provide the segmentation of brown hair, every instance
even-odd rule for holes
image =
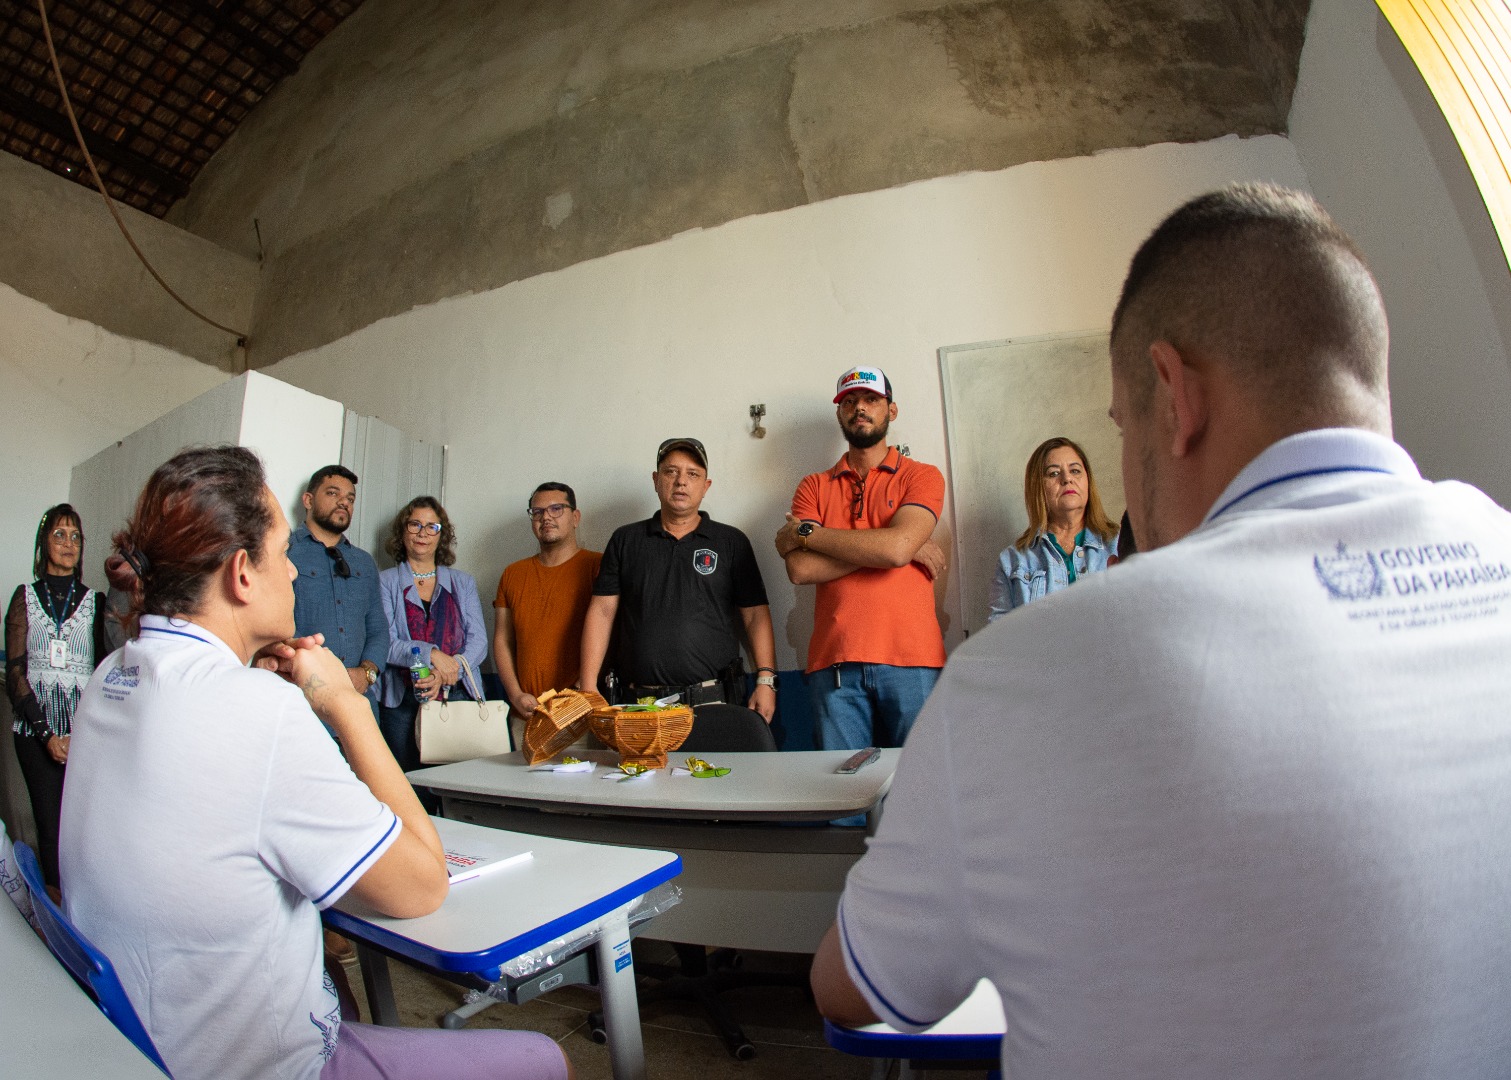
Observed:
[[[127,592],[131,601],[128,624],[144,613],[167,616],[192,613],[198,608],[210,577],[241,549],[256,563],[262,563],[266,536],[274,520],[265,498],[266,479],[260,459],[252,451],[236,445],[185,449],[158,468],[146,482],[127,526],[112,537],[119,556],[106,562],[111,583]]]
[[[47,561],[46,538],[60,521],[72,521],[80,533],[80,557],[72,574],[77,580],[82,580],[83,550],[83,529],[80,514],[68,503],[60,503],[48,509],[39,522],[34,549],[33,577],[40,580],[44,573]]]
[[[1087,496],[1083,522],[1083,527],[1107,541],[1117,534],[1118,526],[1111,521],[1103,508],[1089,459],[1080,446],[1069,438],[1055,437],[1042,442],[1032,453],[1025,468],[1024,498],[1029,520],[1028,527],[1013,544],[1021,551],[1026,551],[1035,538],[1048,528],[1048,514],[1044,496],[1043,478],[1049,454],[1056,449],[1068,447],[1078,456],[1085,469],[1087,481]]]
[[[398,513],[391,524],[390,533],[385,542],[385,551],[397,562],[407,561],[407,553],[403,542],[407,522],[415,509],[423,507],[432,510],[436,515],[442,527],[435,555],[437,566],[450,566],[454,564],[456,535],[446,511],[435,497],[423,495],[411,499]]]

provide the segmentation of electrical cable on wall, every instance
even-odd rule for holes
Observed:
[[[138,246],[118,212],[114,201],[109,195],[86,143],[67,91],[51,32],[44,0],[38,0],[38,9],[45,41],[65,112],[75,134],[79,147],[96,185],[120,231],[139,260],[149,273],[166,292],[185,309],[208,325],[234,336],[238,347],[245,350],[248,344],[248,335],[244,332],[225,326],[200,312],[177,293],[155,269]]]

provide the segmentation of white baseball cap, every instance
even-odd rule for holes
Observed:
[[[858,390],[865,390],[882,395],[889,401],[893,399],[892,388],[884,372],[879,367],[865,366],[857,366],[849,369],[840,376],[836,385],[836,391],[833,403],[838,404],[847,393]]]

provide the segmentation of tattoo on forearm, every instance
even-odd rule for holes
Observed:
[[[327,684],[318,674],[312,674],[302,684],[301,688],[307,698],[312,697],[315,692]]]

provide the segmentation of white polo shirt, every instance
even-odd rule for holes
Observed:
[[[68,912],[83,932],[110,957],[137,1011],[176,1080],[278,1077],[316,1078],[335,1045],[340,1017],[333,987],[324,972],[319,910],[337,901],[398,836],[399,820],[356,778],[298,690],[272,673],[247,668],[218,638],[195,624],[145,616],[140,635],[106,659],[89,682],[76,714],[60,833],[61,872]]]
[[[1007,1020],[1002,1068],[1014,1080],[1091,1077],[1468,1079],[1506,1076],[1511,1056],[1511,515],[1467,485],[1425,483],[1400,447],[1362,431],[1313,432],[1277,443],[1243,472],[1197,531],[995,623],[956,650],[906,745],[877,837],[850,875],[839,912],[845,960],[853,981],[885,1021],[913,1030],[946,1015],[985,976],[1000,990]]]

